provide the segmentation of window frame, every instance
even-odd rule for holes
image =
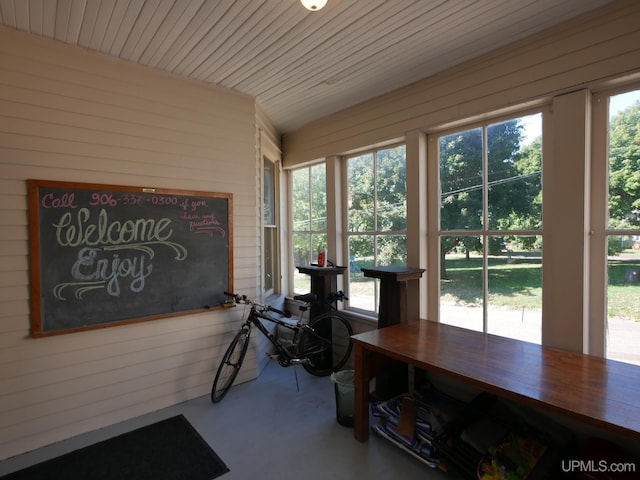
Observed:
[[[295,290],[296,268],[294,250],[294,236],[297,234],[304,234],[309,236],[310,254],[313,257],[313,237],[324,235],[328,242],[329,215],[328,200],[328,180],[327,176],[328,172],[328,166],[326,161],[322,161],[297,167],[288,170],[289,199],[290,209],[290,263],[290,284],[288,290],[291,296],[296,294]],[[295,173],[302,170],[307,170],[307,177],[309,184],[308,190],[309,200],[309,213],[308,211],[309,226],[309,230],[296,230],[295,226],[294,209],[294,186],[293,177]],[[311,169],[320,166],[324,166],[325,172],[325,209],[327,216],[324,230],[314,230],[311,228],[314,222],[312,220],[312,198],[313,198]],[[308,258],[308,262],[314,262],[315,258]]]
[[[377,259],[375,245],[378,237],[403,235],[408,243],[408,224],[403,231],[391,230],[375,230],[367,232],[350,232],[349,227],[349,160],[369,154],[373,154],[374,166],[374,186],[376,183],[377,173],[377,154],[382,151],[394,149],[402,146],[405,150],[405,209],[408,209],[407,194],[407,187],[408,183],[406,179],[407,165],[407,141],[397,141],[395,142],[361,150],[357,152],[342,157],[342,182],[344,186],[344,195],[342,216],[343,220],[341,242],[347,269],[344,281],[345,288],[348,294],[351,290],[351,280],[350,276],[351,264],[349,246],[349,241],[352,236],[374,236],[374,258]],[[350,300],[345,302],[344,309],[373,320],[377,322],[380,299],[379,284],[380,280],[372,277],[374,296],[374,310],[370,310],[353,306]],[[378,206],[377,189],[374,193],[374,224],[376,223]]]
[[[260,131],[260,152],[257,171],[259,188],[257,192],[259,209],[259,216],[258,221],[261,234],[260,251],[261,258],[260,263],[259,291],[264,298],[281,293],[282,271],[282,261],[283,257],[282,248],[282,199],[282,154],[280,150],[264,131]],[[266,209],[265,204],[265,165],[267,161],[273,168],[272,180],[273,210],[273,217],[274,223],[266,223],[265,218]],[[272,281],[272,286],[268,289],[265,279],[269,268],[271,269]]]
[[[640,83],[635,82],[612,88],[594,92],[592,96],[592,113],[591,150],[592,154],[590,186],[591,190],[590,203],[589,260],[590,271],[589,280],[589,308],[588,336],[584,352],[607,358],[608,312],[608,236],[640,234],[640,228],[627,230],[611,229],[608,224],[609,162],[609,111],[610,97],[640,89]]]
[[[489,126],[508,121],[536,114],[542,114],[542,135],[545,136],[545,122],[549,112],[547,107],[542,106],[534,108],[518,110],[505,115],[489,116],[479,121],[457,124],[453,127],[429,132],[427,158],[433,160],[428,162],[427,205],[428,231],[433,233],[427,234],[427,275],[428,279],[427,306],[428,318],[441,322],[441,282],[440,275],[441,267],[440,248],[442,236],[471,236],[480,237],[482,244],[483,265],[482,333],[488,333],[488,282],[489,238],[499,236],[541,236],[544,247],[544,221],[541,229],[502,230],[489,227],[488,214],[488,179],[487,134]],[[440,142],[441,137],[478,128],[482,130],[483,148],[482,156],[483,210],[482,226],[479,230],[463,229],[441,230]],[[542,169],[542,178],[544,178],[544,159]],[[545,148],[543,139],[543,159]],[[543,303],[544,301],[544,284],[543,286]]]
[[[263,284],[263,293],[265,298],[276,293],[277,289],[278,269],[279,262],[278,247],[278,207],[279,203],[277,193],[278,163],[271,160],[267,157],[263,155],[262,170],[263,187],[262,204],[263,240],[262,244],[263,272],[262,280]],[[267,177],[268,170],[270,171],[269,180]],[[271,275],[270,283],[267,277]],[[271,185],[266,185],[268,180]],[[267,210],[271,210],[270,214]]]

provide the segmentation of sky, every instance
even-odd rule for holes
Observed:
[[[620,111],[623,110],[635,102],[640,100],[640,90],[636,90],[611,97],[610,103],[609,116],[610,119],[616,114]]]
[[[539,112],[538,114],[530,115],[522,118],[522,122],[524,126],[523,132],[525,136],[524,135],[523,145],[528,145],[536,138],[542,134],[542,116]]]
[[[637,101],[640,101],[640,90],[636,90],[611,97],[610,102],[609,118],[611,118],[619,112],[625,109]],[[532,116],[523,117],[523,121],[525,137],[523,143],[524,145],[528,145],[536,138],[541,135],[541,114],[531,115]]]

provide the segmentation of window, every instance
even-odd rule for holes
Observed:
[[[324,163],[312,166],[298,169],[291,171],[292,193],[293,225],[292,229],[294,265],[308,265],[317,261],[317,255],[319,251],[324,250],[327,246],[326,169]],[[294,285],[294,293],[308,293],[310,289],[310,275],[300,274],[296,268],[293,273]]]
[[[439,245],[440,253],[440,321],[470,329],[541,343],[542,272],[542,117],[539,113],[440,136],[438,142],[440,201]]]
[[[603,338],[606,357],[640,365],[640,356],[636,339],[640,333],[640,304],[638,300],[640,292],[640,89],[616,94],[597,97],[606,108],[606,157],[604,162],[595,162],[594,181],[603,183],[603,195],[594,195],[595,203],[594,210],[602,212],[602,223],[595,222],[593,247],[599,250],[593,260],[598,264],[597,257],[605,258],[605,267],[600,278],[594,278],[596,297],[603,296],[603,309],[595,308],[595,312],[602,311],[606,342]],[[601,191],[596,184],[594,192]],[[605,239],[602,243],[597,243],[599,238]],[[598,210],[598,204],[604,207]],[[603,225],[599,232],[598,225]]]
[[[407,252],[406,241],[406,152],[405,144],[358,155],[346,159],[347,202],[345,216],[347,220],[346,248],[349,262],[348,288],[349,296],[349,307],[376,313],[379,302],[378,297],[377,279],[363,276],[362,267],[397,265],[406,265]]]
[[[273,294],[279,286],[276,283],[278,276],[278,231],[277,227],[278,217],[277,207],[278,203],[277,198],[277,165],[264,156],[263,163],[263,227],[264,231],[263,258],[264,268],[263,289],[265,296]]]

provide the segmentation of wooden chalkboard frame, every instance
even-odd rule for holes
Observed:
[[[35,338],[141,322],[222,308],[224,298],[223,291],[233,291],[233,195],[226,193],[28,179],[31,285],[31,335]]]

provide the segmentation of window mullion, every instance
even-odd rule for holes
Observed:
[[[373,152],[373,224],[373,247],[374,261],[376,266],[379,266],[378,257],[378,187],[378,156],[377,152]],[[377,278],[373,280],[377,287],[374,289],[375,299],[375,305],[379,305],[377,282]]]
[[[314,241],[313,241],[315,233],[313,227],[313,206],[312,177],[312,167],[308,167],[308,203],[309,207],[308,216],[308,228],[309,234],[308,238],[309,242],[309,250],[311,257],[310,261],[313,261],[313,249]]]
[[[483,246],[483,268],[482,272],[483,298],[483,331],[485,334],[488,330],[488,267],[489,239],[487,233],[489,226],[489,206],[488,169],[488,130],[486,124],[483,128],[482,157],[483,207],[482,233],[481,235]]]
[[[377,181],[378,175],[378,156],[376,151],[373,154],[373,231],[377,233],[378,231],[378,191],[377,187],[378,183]],[[377,258],[376,251],[377,253],[377,248],[374,252],[375,259]]]

